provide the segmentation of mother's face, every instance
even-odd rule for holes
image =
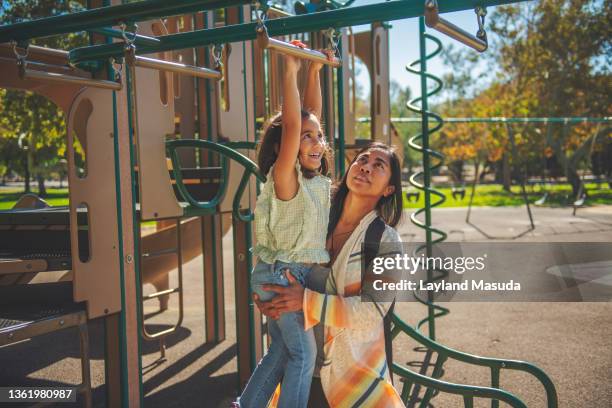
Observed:
[[[384,196],[388,196],[394,192],[394,186],[389,184],[391,178],[392,172],[390,160],[391,160],[390,154],[386,151],[379,149],[373,148],[359,154],[351,165],[348,171],[346,180],[349,191],[354,194],[371,197],[379,199]]]

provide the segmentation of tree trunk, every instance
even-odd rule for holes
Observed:
[[[504,153],[502,157],[502,181],[503,189],[508,192],[512,191],[511,190],[511,170],[507,153]]]
[[[39,192],[38,195],[41,197],[45,197],[47,193],[46,191],[45,182],[45,178],[41,175],[37,175],[37,179]]]
[[[28,156],[28,152],[26,150],[24,157],[24,167],[25,189],[25,193],[29,193],[31,192],[30,181],[29,160]]]
[[[586,194],[586,192],[582,186],[582,182],[575,168],[571,168],[568,166],[566,175],[567,179],[570,184],[572,188],[572,198],[576,199],[582,198],[579,196]]]

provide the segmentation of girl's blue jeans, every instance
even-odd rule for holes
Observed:
[[[316,356],[316,345],[312,329],[304,331],[304,319],[303,312],[295,312],[283,313],[278,320],[268,319],[268,331],[272,339],[268,352],[259,363],[238,400],[241,408],[255,408],[266,407],[278,384],[282,380],[280,397],[278,403],[278,408],[305,408],[307,405]],[[253,292],[258,294],[262,301],[268,301],[275,296],[276,292],[264,291],[261,287],[265,284],[289,285],[284,273],[287,268],[304,287],[311,267],[300,263],[286,263],[277,261],[273,264],[269,264],[259,261],[251,274],[251,284]]]

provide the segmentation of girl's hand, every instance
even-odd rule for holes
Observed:
[[[333,61],[335,57],[335,53],[333,50],[327,49],[320,49],[316,51],[318,51],[326,55],[326,56],[329,61]],[[310,64],[309,69],[311,70],[320,71],[324,64],[319,62],[312,61]]]
[[[275,320],[278,320],[280,317],[280,313],[276,309],[274,305],[270,302],[263,302],[259,300],[259,296],[257,294],[253,294],[253,299],[260,312],[266,316]]]
[[[285,55],[284,57],[285,67],[287,72],[291,72],[296,73],[299,71],[301,65],[301,61],[299,58],[289,55]]]
[[[291,40],[290,43],[291,44],[298,47],[303,49],[308,47],[308,46],[301,41],[297,39],[293,39],[295,40]]]
[[[274,304],[274,309],[280,313],[300,311],[302,309],[304,293],[304,289],[291,273],[288,269],[285,274],[289,282],[289,286],[284,286],[269,284],[271,285],[263,285],[261,289],[276,292],[277,294],[269,303]]]

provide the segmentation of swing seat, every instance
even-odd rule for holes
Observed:
[[[556,390],[553,383],[545,372],[536,366],[528,362],[482,357],[466,353],[449,348],[428,338],[417,330],[403,321],[397,314],[392,313],[391,339],[402,333],[408,336],[424,347],[427,351],[426,361],[431,361],[436,354],[433,371],[430,376],[414,372],[394,361],[391,368],[392,372],[399,377],[402,384],[400,395],[407,407],[427,407],[434,396],[441,392],[463,396],[465,408],[472,408],[474,398],[483,398],[490,399],[492,408],[499,407],[499,401],[503,401],[515,408],[526,408],[526,404],[513,394],[500,388],[499,380],[501,369],[521,371],[531,374],[543,385],[547,396],[547,408],[557,408],[558,404]],[[486,387],[452,383],[441,379],[443,372],[443,364],[450,359],[477,366],[488,367],[491,372],[491,387]],[[421,388],[425,390],[424,394],[420,395]]]
[[[535,205],[540,206],[544,205],[546,202],[548,198],[549,194],[548,192],[545,192],[543,196],[534,203]]]
[[[459,200],[457,199],[464,200],[465,198],[466,192],[465,188],[461,187],[455,188],[457,187],[453,187],[451,190],[451,193],[454,200]]]
[[[584,195],[580,197],[580,198],[575,201],[574,200],[573,206],[576,207],[582,207],[585,205],[586,199],[586,195]]]
[[[414,203],[418,202],[418,201],[420,197],[420,192],[418,191],[409,191],[405,193],[407,200]]]

